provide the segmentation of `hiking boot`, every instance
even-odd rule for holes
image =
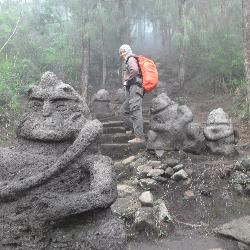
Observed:
[[[140,144],[145,143],[145,139],[139,138],[137,137],[133,139],[128,141],[128,143],[133,144]]]

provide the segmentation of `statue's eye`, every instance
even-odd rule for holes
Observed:
[[[43,102],[41,101],[34,101],[34,105],[39,107],[43,105]]]
[[[63,104],[60,104],[56,105],[56,110],[59,111],[63,111],[67,110],[67,106]]]
[[[40,110],[43,106],[43,101],[37,100],[31,100],[29,103],[29,107],[35,109],[36,110]]]

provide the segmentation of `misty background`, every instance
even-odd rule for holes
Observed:
[[[242,98],[240,104],[243,110],[242,117],[244,117],[244,97],[246,93],[246,86],[244,68],[242,18],[242,4],[240,0],[97,0],[0,0],[0,101],[2,112],[9,111],[20,112],[20,97],[24,95],[29,87],[38,82],[42,73],[48,70],[55,72],[62,80],[73,85],[79,92],[89,100],[94,92],[102,88],[113,91],[121,87],[121,77],[118,73],[120,65],[118,50],[121,45],[125,43],[130,44],[135,54],[142,54],[151,58],[156,61],[160,72],[160,81],[170,83],[174,81],[179,83],[180,95],[190,90],[211,93],[221,92],[235,95],[240,93]],[[168,72],[172,71],[170,82]]]

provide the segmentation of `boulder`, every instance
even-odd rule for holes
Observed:
[[[144,179],[140,179],[139,184],[144,190],[156,190],[158,186],[158,185],[157,181],[154,180],[150,178],[146,178]]]
[[[231,182],[235,184],[240,184],[245,185],[249,183],[250,183],[250,177],[246,174],[239,171],[235,171],[232,175],[231,178]]]
[[[179,164],[173,167],[174,172],[178,172],[179,170],[183,169],[184,165],[183,167],[183,164]]]
[[[126,166],[127,165],[131,164],[136,158],[135,156],[131,156],[127,158],[122,161],[122,164]]]
[[[131,196],[131,195],[136,193],[136,189],[132,186],[131,186],[124,184],[118,184],[117,187],[118,192],[118,196],[119,198],[123,198],[126,197]]]
[[[137,197],[134,196],[132,197],[118,198],[115,202],[111,207],[113,213],[120,218],[126,221],[134,221],[135,215],[135,214],[137,211],[141,206],[140,202],[139,202]]]
[[[140,195],[139,200],[141,202],[142,206],[149,206],[149,207],[153,206],[153,203],[154,199],[152,193],[149,191],[145,191],[147,192],[144,192]]]
[[[154,168],[160,168],[161,166],[161,161],[155,161],[151,160],[146,163]]]
[[[139,179],[146,178],[149,172],[153,169],[152,166],[146,165],[142,165],[138,167],[137,168],[136,175]]]
[[[188,200],[190,199],[194,199],[195,197],[194,192],[191,190],[189,190],[184,193],[184,198]]]
[[[148,172],[147,177],[156,177],[161,176],[165,173],[164,170],[160,169],[153,169]]]
[[[171,178],[172,179],[176,181],[184,180],[188,178],[188,174],[183,170],[180,170],[174,174]]]
[[[171,167],[172,168],[177,165],[178,165],[180,161],[177,159],[168,159],[164,161],[163,164],[163,168]]]
[[[173,174],[174,175],[175,172],[174,171],[171,167],[168,167],[165,171],[165,175],[170,178]]]
[[[233,238],[249,246],[250,246],[250,216],[246,216],[238,219],[236,219],[230,222],[218,227],[214,230],[216,233],[224,236]]]
[[[153,234],[159,237],[163,235],[167,235],[169,224],[168,224],[172,219],[165,204],[163,200],[158,200],[154,203],[154,207],[143,207],[137,210],[135,214],[135,228],[139,231],[143,231],[150,234]]]

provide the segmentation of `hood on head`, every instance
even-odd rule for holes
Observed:
[[[129,55],[133,54],[132,50],[130,46],[126,44],[123,44],[119,49],[119,55],[123,50],[125,53],[125,57],[126,59]]]

